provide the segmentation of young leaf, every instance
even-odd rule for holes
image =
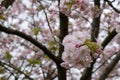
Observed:
[[[40,5],[38,8],[39,11],[43,10],[43,6]]]
[[[36,27],[33,29],[34,35],[38,35],[38,34],[41,29],[38,27]]]
[[[6,19],[4,15],[0,15],[0,20],[1,20],[5,21]]]
[[[6,56],[9,60],[10,59],[13,57],[8,50],[7,52],[6,50]]]
[[[86,39],[85,43],[83,44],[87,45],[91,52],[92,53],[96,53],[98,51],[99,47],[99,45],[95,42],[90,41],[92,40]]]
[[[0,67],[0,74],[4,74],[6,72],[4,68]]]
[[[54,51],[58,50],[57,49],[55,46],[55,42],[53,41],[49,42],[48,46],[49,45],[51,50]]]
[[[33,65],[37,64],[40,64],[40,60],[30,59],[28,59],[28,62],[31,64],[35,64]]]

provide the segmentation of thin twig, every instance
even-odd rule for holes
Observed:
[[[28,80],[33,80],[33,79],[29,77],[29,76],[22,71],[18,69],[12,65],[10,65],[2,61],[0,61],[0,65],[5,67],[5,65],[15,70],[19,73],[24,74],[26,78],[30,79]]]
[[[105,0],[113,9],[115,11],[118,13],[120,13],[120,10],[119,10],[113,6],[113,4],[112,3],[116,0],[111,1],[107,0]]]
[[[50,23],[48,19],[47,13],[46,13],[45,9],[40,1],[39,2],[45,15],[48,26],[53,38],[56,43],[57,41],[54,36],[53,34],[54,34],[50,25]]]

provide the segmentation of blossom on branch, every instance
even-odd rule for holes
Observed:
[[[99,45],[95,42],[90,41],[90,34],[87,32],[83,32],[85,31],[81,32],[77,31],[78,32],[74,32],[66,36],[63,41],[64,49],[64,53],[63,51],[62,58],[64,62],[60,65],[66,68],[68,68],[68,64],[69,64],[69,67],[74,67],[78,68],[89,67],[89,64],[92,62],[93,58],[97,58],[102,51],[101,50]],[[66,62],[67,64],[65,64]]]
[[[87,7],[87,0],[62,0],[60,6],[60,11],[66,15],[73,18],[79,18],[79,14],[76,12],[73,11],[79,10],[80,11],[84,11]]]

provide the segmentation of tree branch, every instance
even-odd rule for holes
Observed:
[[[108,35],[104,40],[101,45],[102,45],[103,49],[104,49],[109,42],[118,34],[115,29],[110,33]]]
[[[107,58],[107,60],[106,60],[102,63],[100,63],[102,64],[98,66],[92,73],[94,73],[103,66],[104,66],[104,64],[108,62],[108,60],[113,59],[111,58],[117,54],[112,54],[111,56]]]
[[[114,1],[110,2],[112,1],[106,0],[105,0],[113,9],[115,11],[118,13],[120,13],[120,9],[119,11],[118,9],[114,7],[112,3]]]
[[[57,42],[57,40],[55,39],[53,31],[51,26],[50,25],[50,24],[47,13],[46,13],[45,9],[40,1],[39,2],[45,15],[48,26],[52,36],[55,42]]]
[[[68,25],[69,21],[68,16],[67,16],[60,11],[59,12],[59,18],[60,24],[59,28],[60,32],[59,39],[60,43],[62,43],[62,42],[64,38],[68,33]],[[59,55],[60,59],[64,50],[64,48],[62,44],[60,44],[59,45]],[[58,0],[58,7],[60,10],[60,0]]]
[[[60,42],[63,43],[62,42],[64,38],[68,33],[68,17],[64,14],[61,12],[59,13],[60,23],[60,29],[59,27],[60,31],[60,34],[59,39],[60,37]],[[61,57],[64,50],[64,48],[62,44],[61,44],[59,46],[59,57]]]
[[[26,74],[22,71],[18,69],[12,65],[10,65],[4,62],[0,61],[0,65],[5,68],[6,70],[10,71],[12,74],[15,74],[9,70],[8,68],[6,67],[7,66],[17,71],[18,73],[24,74],[26,78],[30,80],[34,80],[31,78]],[[6,66],[5,65],[6,65]]]
[[[4,0],[1,2],[1,6],[3,6],[7,9],[9,6],[13,4],[15,0],[8,0],[10,1],[6,0]]]
[[[93,20],[92,25],[91,36],[91,40],[95,42],[96,42],[96,38],[98,37],[100,24],[100,19],[101,13],[98,17],[94,17]],[[83,73],[82,78],[81,76],[80,80],[91,80],[92,73],[93,67],[96,61],[96,59],[94,59],[92,63],[91,61],[90,67],[86,68]],[[94,0],[94,7],[96,7],[97,6],[99,10],[100,8],[100,0]]]
[[[54,55],[53,55],[51,51],[49,50],[43,45],[33,38],[31,36],[27,35],[24,33],[17,30],[12,30],[14,29],[7,28],[1,25],[0,26],[0,31],[4,32],[8,34],[11,34],[16,35],[26,40],[31,42],[33,44],[40,49],[50,58],[56,63],[61,63],[62,61],[63,60],[59,59]]]
[[[59,39],[60,43],[61,43],[62,43],[62,42],[64,38],[68,33],[68,23],[69,21],[68,16],[67,16],[61,12],[60,10],[59,12],[59,18],[60,24],[59,28],[60,32]],[[59,64],[55,64],[57,65],[58,75],[58,80],[66,80],[67,78],[66,73],[66,69],[60,66],[62,65]],[[61,59],[63,51],[64,51],[64,46],[61,44],[60,44],[59,45],[59,52],[58,57]],[[60,1],[62,0],[58,0],[58,5],[59,11],[60,9]]]
[[[96,38],[98,37],[99,31],[100,22],[100,18],[101,14],[97,13],[100,15],[98,17],[94,17],[93,20],[92,25],[91,36],[91,40],[95,42],[96,42]],[[100,0],[94,0],[94,7],[96,7],[97,6],[99,10],[100,8]]]
[[[59,14],[60,24],[60,29],[59,27],[60,31],[60,35],[59,37],[60,43],[61,43],[62,43],[62,42],[64,38],[68,33],[68,17],[64,14],[60,12]],[[66,69],[60,66],[62,65],[58,64],[57,63],[58,72],[58,76],[59,80],[66,80]],[[64,51],[64,46],[61,44],[60,44],[59,45],[59,53],[58,57],[61,59],[63,51]]]
[[[97,80],[105,80],[108,76],[111,71],[112,71],[119,61],[120,59],[120,51],[116,52],[118,53],[114,53],[117,54],[116,57],[113,58],[113,60],[111,60],[110,64],[104,69],[102,74],[101,74],[99,79]]]

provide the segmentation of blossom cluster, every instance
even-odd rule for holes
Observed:
[[[62,58],[64,62],[60,64],[62,65],[61,66],[66,68],[73,67],[80,68],[85,67],[89,67],[89,65],[92,61],[93,59],[91,55],[91,52],[93,52],[93,56],[95,59],[97,55],[98,57],[99,51],[101,52],[99,49],[99,48],[98,44],[94,42],[90,42],[89,39],[90,41],[90,35],[89,33],[84,31],[82,32],[76,31],[78,32],[74,32],[66,36],[63,41],[64,49],[64,51],[62,55]],[[93,47],[94,46],[96,47]]]
[[[79,13],[76,12],[79,11],[84,11],[87,7],[87,0],[63,0],[60,5],[60,8],[61,12],[65,14],[70,17],[75,18],[79,18],[80,14],[79,16]]]

